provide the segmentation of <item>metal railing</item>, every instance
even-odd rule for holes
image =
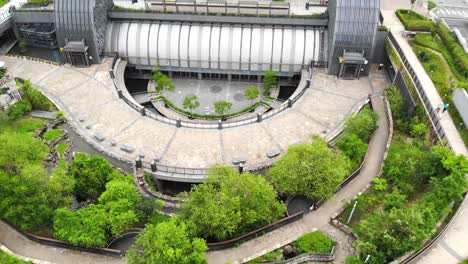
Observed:
[[[440,119],[438,117],[436,110],[437,106],[433,106],[428,98],[424,89],[422,86],[420,81],[414,70],[406,57],[403,51],[397,42],[392,32],[389,32],[388,37],[393,47],[400,57],[402,62],[413,82],[419,97],[426,112],[430,122],[436,135],[441,142],[447,139],[445,133],[444,129],[440,123]],[[451,143],[447,141],[448,145],[452,149]]]
[[[296,91],[291,98],[282,103],[280,107],[262,114],[257,115],[257,117],[252,117],[234,121],[223,121],[219,120],[218,123],[211,123],[192,121],[189,120],[173,119],[163,116],[153,112],[134,101],[130,94],[122,89],[126,89],[125,84],[118,85],[115,80],[122,77],[124,76],[114,76],[115,74],[119,75],[123,75],[123,72],[117,72],[119,65],[122,61],[121,59],[115,59],[114,67],[114,71],[110,74],[113,76],[114,86],[118,93],[120,98],[132,108],[139,112],[140,114],[161,122],[179,127],[202,129],[218,129],[238,127],[259,122],[272,117],[291,107],[299,100],[309,87],[313,72],[313,66],[309,67],[308,71],[303,71],[301,80]],[[116,53],[115,56],[119,56]]]

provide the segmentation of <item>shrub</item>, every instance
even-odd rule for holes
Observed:
[[[315,231],[302,236],[294,242],[294,245],[299,248],[302,252],[307,253],[329,253],[332,249],[335,244],[336,243],[323,233],[319,231]]]
[[[53,104],[49,101],[47,97],[45,96],[39,91],[33,87],[32,86],[29,80],[27,80],[23,83],[17,82],[17,86],[19,87],[24,99],[28,101],[31,105],[33,110],[38,110],[49,111],[53,106]]]
[[[7,110],[7,115],[9,120],[16,120],[30,112],[32,110],[32,106],[31,105],[28,101],[23,100],[18,102],[17,102],[10,106]]]
[[[347,123],[346,128],[349,133],[355,134],[365,142],[368,142],[374,132],[378,127],[377,121],[379,120],[378,114],[375,113],[370,109],[366,107],[360,113],[349,119]]]
[[[463,47],[459,44],[448,27],[441,23],[436,24],[436,30],[443,43],[444,43],[448,50],[451,54],[454,60],[456,65],[459,69],[464,78],[468,78],[468,54],[464,51]]]
[[[360,138],[355,134],[346,134],[341,140],[337,142],[336,146],[350,159],[353,169],[357,169],[362,162],[366,154],[368,145]]]
[[[53,130],[48,130],[44,135],[44,139],[47,141],[52,141],[56,139],[63,134],[63,130],[61,129],[51,129]]]
[[[430,21],[427,21],[425,17],[422,15],[418,13],[411,10],[401,9],[396,10],[396,14],[400,20],[403,24],[406,30],[417,31],[431,31],[434,27],[434,23]]]

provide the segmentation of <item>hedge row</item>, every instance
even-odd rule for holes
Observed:
[[[459,71],[465,79],[468,78],[468,54],[464,51],[463,47],[459,44],[454,36],[448,27],[441,23],[438,23],[435,28],[438,35],[448,50],[451,54]]]
[[[396,14],[399,18],[403,24],[406,30],[415,31],[432,31],[434,27],[434,23],[431,21],[427,21],[425,17],[420,14],[415,12],[411,10],[403,9],[397,9]]]
[[[228,118],[236,116],[247,112],[253,109],[254,109],[260,105],[271,106],[267,103],[262,101],[263,102],[258,102],[254,104],[249,107],[237,112],[229,114],[223,115],[225,116],[217,115],[203,115],[194,113],[192,114],[188,111],[181,109],[176,106],[169,100],[165,97],[163,96],[159,96],[155,98],[156,102],[158,100],[162,100],[165,104],[177,112],[178,112],[187,116],[190,116],[198,118],[211,119],[217,119]]]

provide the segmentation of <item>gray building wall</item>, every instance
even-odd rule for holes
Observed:
[[[377,31],[377,34],[375,44],[374,54],[371,60],[372,63],[376,63],[381,64],[379,63],[384,63],[385,59],[385,52],[386,54],[385,47],[385,42],[389,32],[387,31]]]
[[[464,122],[466,128],[468,128],[468,94],[466,90],[460,88],[455,90],[453,97],[453,99],[455,106],[460,114]]]
[[[86,44],[89,48],[88,55],[92,57],[91,63],[100,63],[100,55],[104,48],[106,27],[108,22],[108,12],[113,6],[113,0],[55,0],[54,4],[55,14],[55,22],[58,44],[62,47],[66,45],[66,39],[73,41],[84,39]]]
[[[328,74],[337,74],[339,67],[338,57],[342,55],[344,50],[352,52],[360,52],[364,51],[364,56],[369,59],[373,59],[375,46],[377,35],[377,28],[379,21],[380,0],[330,0],[328,8],[329,16],[329,27],[328,31],[329,35],[328,70]]]

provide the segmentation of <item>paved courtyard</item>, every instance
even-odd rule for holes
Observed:
[[[178,78],[173,80],[175,88],[175,92],[165,91],[162,94],[179,108],[183,110],[183,102],[185,97],[189,95],[197,95],[200,106],[192,112],[199,114],[212,115],[217,115],[214,109],[214,103],[218,101],[228,101],[233,104],[231,109],[224,114],[226,114],[238,112],[250,106],[251,102],[244,97],[245,88],[249,85],[253,85],[258,87],[260,92],[259,94],[259,98],[262,93],[261,88],[261,83],[251,82],[231,82],[223,81],[205,80],[183,79]],[[253,101],[254,102],[260,101],[258,99]]]
[[[132,162],[140,153],[145,156],[144,160],[159,159],[162,165],[190,168],[206,168],[215,163],[231,164],[232,160],[237,157],[246,158],[248,167],[270,161],[266,153],[273,149],[279,149],[283,155],[289,146],[310,140],[310,134],[318,134],[324,136],[333,132],[343,125],[345,121],[364,101],[373,90],[367,77],[352,81],[336,80],[336,77],[326,75],[323,69],[317,69],[312,82],[312,86],[292,108],[262,122],[240,127],[218,130],[212,130],[181,128],[161,123],[147,117],[143,117],[118,98],[108,72],[111,67],[111,59],[105,59],[103,63],[89,68],[72,68],[68,66],[59,66],[12,57],[2,57],[1,60],[6,61],[10,76],[31,79],[32,83],[52,99],[65,113],[71,125],[89,142],[110,155]],[[120,150],[124,145],[130,146],[136,150],[132,154]],[[97,135],[104,137],[103,142],[96,139]],[[384,86],[385,82],[373,84],[375,86]]]

